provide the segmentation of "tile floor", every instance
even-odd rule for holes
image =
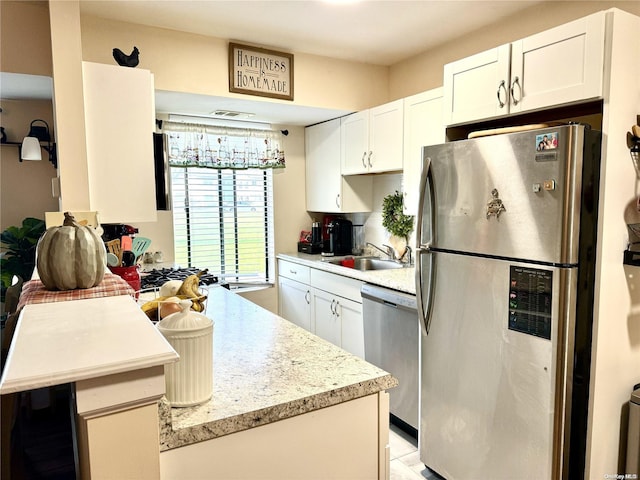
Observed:
[[[429,470],[420,460],[416,440],[391,423],[389,438],[391,458],[390,465],[390,480],[422,480],[426,479],[433,480],[438,480],[441,478]]]

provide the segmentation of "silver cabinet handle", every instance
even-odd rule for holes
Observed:
[[[336,300],[334,312],[334,314],[336,317],[336,318],[340,316],[338,308],[339,308],[339,301]]]
[[[305,294],[305,297],[304,297],[307,304],[310,304],[310,292],[308,289]]]
[[[510,89],[511,97],[513,101],[513,104],[516,105],[521,101],[522,97],[522,88],[519,82],[519,78],[520,77],[516,76],[512,84]],[[515,97],[514,89],[516,85],[518,86],[519,94],[519,98]]]
[[[340,208],[340,194],[337,194],[336,197],[335,202],[337,207]]]
[[[332,315],[336,315],[334,314],[336,313],[334,309],[335,299],[332,299],[330,307],[330,312],[331,310]]]
[[[361,160],[362,162],[363,167],[366,168],[367,166],[365,162],[366,155],[366,151],[362,153],[364,154],[363,155]]]
[[[371,158],[372,154],[372,151],[370,151],[367,159],[368,165],[370,169],[372,166]]]
[[[499,103],[499,107],[502,108],[506,105],[506,103],[508,100],[508,93],[506,87],[506,83],[503,79],[498,87],[497,92],[497,98]],[[500,95],[501,91],[502,90],[504,91],[505,101],[503,102]]]
[[[297,273],[297,271],[290,269],[290,273],[296,275]]]

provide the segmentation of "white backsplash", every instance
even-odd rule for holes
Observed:
[[[390,234],[382,225],[382,206],[384,197],[397,191],[402,192],[402,174],[383,174],[375,175],[373,179],[373,211],[369,213],[361,213],[344,215],[352,221],[354,225],[364,225],[365,231],[365,241],[372,243],[380,247],[384,244],[388,244]],[[408,242],[411,247],[415,244],[415,227]]]

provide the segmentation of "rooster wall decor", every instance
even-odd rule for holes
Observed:
[[[136,67],[139,62],[139,50],[135,45],[130,55],[127,55],[118,48],[113,48],[113,56],[117,63],[121,66],[132,67]]]

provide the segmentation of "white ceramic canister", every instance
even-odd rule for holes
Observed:
[[[173,407],[184,407],[196,405],[211,399],[213,388],[213,320],[202,314],[190,310],[192,302],[188,300],[181,300],[182,311],[170,315],[160,321],[157,325],[159,330],[180,356],[179,361],[165,366],[166,397]]]

